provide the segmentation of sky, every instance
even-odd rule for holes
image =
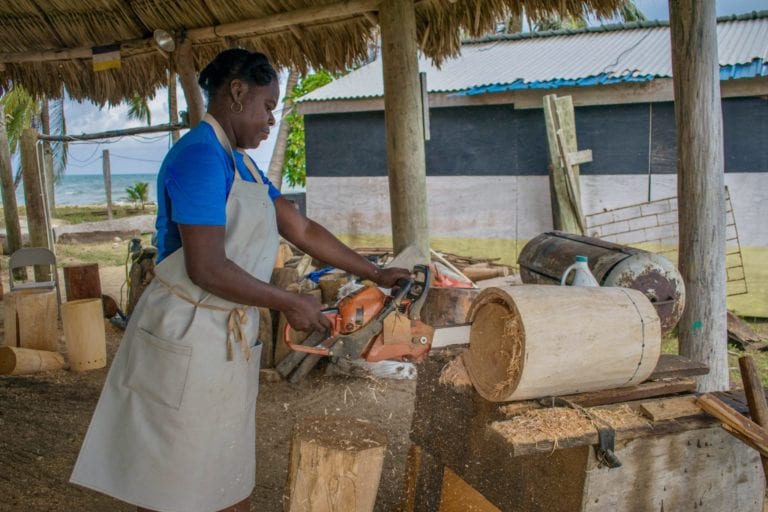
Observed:
[[[66,174],[102,174],[102,149],[110,149],[110,171],[115,174],[144,173],[156,174],[170,145],[170,135],[159,133],[70,145],[69,159]],[[139,126],[143,123],[128,119],[127,106],[123,105],[101,109],[93,103],[69,101],[65,104],[68,134],[92,133]],[[768,9],[768,0],[716,0],[716,11],[718,16],[747,13],[752,11]],[[634,0],[636,4],[648,19],[668,20],[668,0]],[[167,89],[162,88],[150,102],[152,124],[168,123],[168,112]],[[260,168],[266,172],[273,150],[277,132],[277,125],[272,131],[272,135],[256,149],[249,152]],[[180,85],[178,91],[179,111],[187,108]],[[281,78],[281,95],[284,94],[285,74]],[[275,114],[278,124],[282,113],[279,106]]]

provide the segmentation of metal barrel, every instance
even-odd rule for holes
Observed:
[[[673,264],[663,256],[640,249],[621,245],[594,238],[556,231],[542,233],[528,242],[517,258],[523,283],[548,284],[559,284],[563,272],[574,262],[577,255],[587,256],[590,269],[601,286],[615,286],[635,289],[643,293],[651,302],[659,315],[663,336],[672,331],[682,314],[685,303],[685,288],[681,275]]]

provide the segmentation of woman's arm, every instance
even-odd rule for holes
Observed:
[[[393,287],[400,279],[407,279],[410,275],[409,270],[397,268],[381,269],[348,247],[322,226],[303,215],[285,198],[280,197],[275,200],[278,228],[283,237],[294,244],[302,251],[324,262],[363,278],[371,280],[384,287]]]
[[[308,295],[288,292],[257,279],[225,256],[225,226],[179,225],[184,250],[186,270],[189,277],[197,286],[222,298],[236,303],[269,308],[283,312],[290,325],[298,331],[323,330],[330,327],[330,323],[325,315],[321,314],[322,304],[315,298]]]

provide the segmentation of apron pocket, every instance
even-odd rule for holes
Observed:
[[[178,344],[164,340],[138,327],[129,355],[125,385],[143,397],[177,410],[180,408],[189,369],[192,351],[192,347]]]

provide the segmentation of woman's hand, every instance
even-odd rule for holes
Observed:
[[[328,331],[331,327],[331,321],[322,313],[323,305],[316,298],[310,295],[295,293],[288,293],[292,296],[287,308],[283,311],[289,324],[294,330],[301,331]]]
[[[407,280],[411,278],[411,272],[406,269],[400,268],[377,268],[371,277],[371,278],[376,284],[385,288],[391,288],[397,285],[400,280]]]

